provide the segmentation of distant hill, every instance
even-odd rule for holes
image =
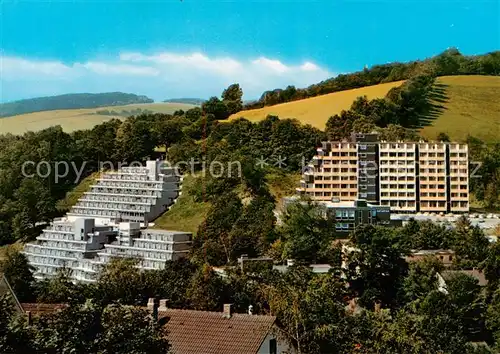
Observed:
[[[153,100],[145,96],[141,96],[133,94],[118,92],[111,92],[109,93],[101,93],[93,94],[87,93],[67,94],[55,96],[43,97],[22,100],[0,104],[0,117],[6,117],[35,112],[69,109],[94,108],[101,107],[125,105],[132,104],[153,103]]]
[[[175,98],[171,99],[167,99],[162,102],[169,103],[180,103],[196,105],[200,105],[207,100],[199,98],[198,98]]]
[[[437,79],[438,83],[444,85],[446,96],[445,108],[435,120],[430,125],[423,128],[420,133],[424,138],[435,139],[440,132],[445,132],[454,140],[463,140],[469,134],[487,141],[498,141],[500,129],[500,102],[498,98],[500,94],[500,76],[495,76],[468,75],[466,76],[444,76]],[[304,124],[310,124],[323,130],[329,117],[349,108],[357,97],[366,95],[370,99],[384,97],[391,88],[401,85],[403,81],[399,81],[337,92],[261,108],[238,112],[229,118],[234,119],[242,117],[254,122],[262,120],[268,115],[276,115],[282,118],[295,118]]]
[[[65,132],[71,132],[76,130],[91,129],[96,125],[112,119],[124,119],[129,116],[152,113],[159,113],[172,114],[178,110],[182,110],[186,111],[195,107],[194,105],[179,103],[150,103],[148,104],[133,104],[129,105],[79,109],[58,110],[37,112],[2,118],[0,120],[0,134],[10,133],[15,134],[22,134],[28,131],[38,131],[53,126],[60,125]]]

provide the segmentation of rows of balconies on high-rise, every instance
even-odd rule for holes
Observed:
[[[327,201],[333,199],[343,200],[366,199],[373,203],[389,206],[396,212],[467,212],[469,208],[468,145],[455,143],[401,142],[377,142],[373,139],[375,134],[367,136],[357,133],[354,142],[324,142],[304,173],[298,192],[309,196],[315,200]]]

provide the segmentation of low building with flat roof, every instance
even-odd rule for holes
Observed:
[[[344,238],[359,225],[364,224],[373,224],[392,227],[402,226],[402,220],[391,219],[391,207],[371,204],[365,200],[343,201],[335,199],[330,201],[318,201],[316,203],[322,210],[324,216],[335,221],[335,227],[337,236]],[[300,202],[300,198],[296,197],[288,197],[283,199],[283,204],[287,209],[292,203]]]
[[[410,255],[405,258],[408,263],[412,262],[416,262],[420,261],[429,256],[434,257],[440,261],[446,267],[452,266],[455,255],[455,252],[452,250],[445,250],[441,249],[439,250],[413,250]]]

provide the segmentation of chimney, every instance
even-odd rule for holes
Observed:
[[[231,318],[232,314],[232,304],[224,304],[223,311],[223,313],[224,317],[228,319]]]
[[[169,300],[167,299],[161,299],[159,302],[159,308],[157,308],[161,311],[167,310],[168,308],[168,304]]]

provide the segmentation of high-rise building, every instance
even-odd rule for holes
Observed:
[[[380,200],[380,205],[389,205],[394,212],[416,212],[418,207],[417,202],[417,197],[418,191],[417,180],[418,170],[417,143],[410,143],[396,142],[392,143],[382,142],[379,145]]]
[[[379,180],[379,155],[378,134],[353,134],[352,140],[357,143],[358,171],[358,197],[372,203],[378,203],[379,199],[379,191],[380,187]]]
[[[351,141],[337,142],[324,142],[305,171],[298,192],[319,201],[337,200],[348,201],[359,199],[365,200],[372,204],[390,206],[393,212],[408,213],[422,212],[443,213],[450,212],[457,213],[469,211],[468,168],[468,148],[466,144],[451,143],[405,142],[394,142],[378,141],[376,133],[364,134],[353,134]],[[346,158],[348,164],[343,169],[333,167],[343,165]]]
[[[313,160],[306,170],[301,183],[301,188],[308,191],[309,194],[317,200],[330,201],[334,197],[338,197],[344,200],[356,200],[358,191],[357,176],[357,147],[355,143],[345,142],[339,142],[335,143],[325,142],[322,147],[317,149],[318,155],[314,156]]]

